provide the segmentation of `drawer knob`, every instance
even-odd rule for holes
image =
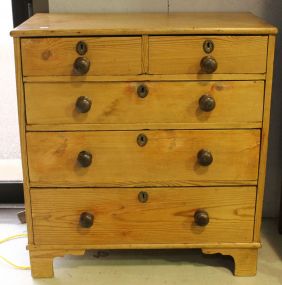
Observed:
[[[144,203],[146,203],[148,200],[149,196],[147,192],[143,191],[141,191],[140,193],[139,191],[138,198],[139,202]]]
[[[74,64],[74,68],[77,74],[82,75],[86,74],[89,70],[90,66],[90,62],[87,58],[83,57],[79,57],[75,60]]]
[[[77,99],[76,104],[76,110],[80,113],[86,113],[91,109],[92,101],[88,98],[84,96],[81,96]]]
[[[197,210],[194,215],[194,219],[195,223],[199,226],[204,226],[208,225],[209,221],[209,216],[207,212],[203,210]]]
[[[94,215],[88,212],[83,212],[82,214],[81,212],[80,218],[80,222],[79,220],[81,227],[85,228],[89,228],[93,225],[94,221]]]
[[[208,166],[213,162],[213,158],[212,154],[208,150],[202,149],[198,152],[197,156],[198,162],[198,163],[203,166]]]
[[[89,152],[85,151],[81,151],[78,155],[77,160],[82,167],[87,167],[91,165],[92,161],[92,154]]]
[[[139,134],[137,138],[137,144],[141,147],[145,146],[147,144],[148,140],[147,136],[144,134]]]
[[[212,96],[208,95],[204,95],[200,97],[199,102],[199,106],[202,111],[209,112],[213,110],[215,108],[216,104],[215,100]]]
[[[140,98],[144,98],[148,95],[149,91],[148,87],[144,84],[142,84],[138,86],[137,90],[137,94]]]
[[[204,56],[206,57],[202,58],[201,63],[201,68],[203,72],[210,74],[216,71],[217,70],[217,66],[218,66],[217,62],[215,58],[211,56]]]

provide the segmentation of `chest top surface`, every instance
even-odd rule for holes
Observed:
[[[58,36],[113,35],[129,35],[148,34],[152,35],[161,34],[263,34],[276,34],[278,29],[250,13],[209,13],[204,13],[124,13],[92,14],[36,14],[11,32],[11,36],[18,37]]]

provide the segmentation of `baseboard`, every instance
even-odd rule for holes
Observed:
[[[23,189],[23,185],[22,181],[23,181],[21,161],[20,159],[0,159],[0,204],[24,204]]]
[[[8,183],[1,183],[0,181],[0,204],[23,204],[24,202],[23,187],[23,183],[18,183],[14,182]]]

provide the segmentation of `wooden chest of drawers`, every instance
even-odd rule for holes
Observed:
[[[271,96],[272,74],[276,28],[248,13],[181,13],[177,14],[118,14],[74,15],[38,14],[11,32],[14,37],[25,198],[28,226],[30,257],[33,277],[53,277],[53,258],[67,254],[82,255],[87,249],[180,248],[200,248],[204,253],[230,255],[235,259],[235,275],[254,275],[256,271],[257,250],[260,246],[260,228],[264,187]]]

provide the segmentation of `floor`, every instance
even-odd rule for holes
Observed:
[[[51,284],[85,285],[89,284],[102,285],[124,285],[128,284],[133,285],[156,285],[163,284],[174,285],[190,284],[203,285],[221,284],[264,285],[270,285],[282,284],[282,235],[277,234],[277,220],[267,219],[263,221],[262,234],[263,247],[259,252],[258,272],[256,277],[234,277],[231,272],[233,262],[231,258],[218,255],[204,255],[198,250],[182,250],[112,251],[90,251],[84,256],[67,256],[63,258],[56,258],[54,262],[55,274],[55,279],[32,279],[29,271],[17,270],[0,260],[0,284],[7,285],[23,285],[32,284],[36,285]],[[0,254],[21,265],[29,265],[28,253],[25,249],[27,239],[20,239],[0,244]],[[10,235],[26,232],[26,227],[18,222],[15,209],[0,209],[0,239]]]

